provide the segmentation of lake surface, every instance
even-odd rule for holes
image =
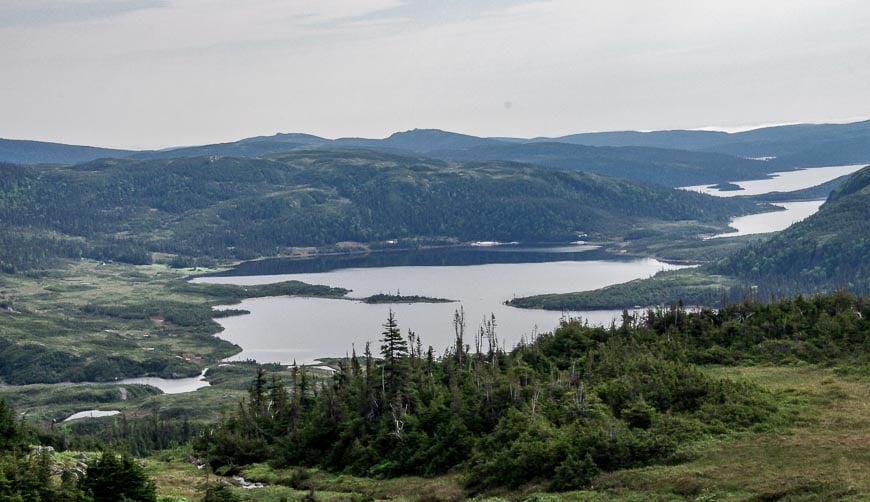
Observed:
[[[838,177],[856,172],[865,166],[865,164],[821,167],[774,173],[771,174],[772,178],[759,180],[737,181],[731,182],[743,188],[743,190],[723,191],[711,188],[709,184],[684,187],[680,187],[685,190],[700,192],[715,196],[728,197],[743,195],[760,195],[772,192],[788,192],[812,187],[832,180]]]
[[[495,316],[499,341],[507,348],[538,333],[552,331],[563,316],[583,317],[593,324],[607,325],[619,318],[621,311],[558,312],[516,309],[503,304],[513,297],[589,290],[651,276],[660,271],[681,268],[651,259],[620,259],[591,246],[578,243],[559,246],[504,246],[385,252],[362,255],[324,256],[307,260],[264,260],[245,263],[221,276],[200,277],[193,281],[250,285],[292,280],[351,289],[350,297],[361,298],[380,293],[414,295],[453,299],[454,303],[373,305],[351,300],[307,298],[264,298],[247,300],[231,307],[248,310],[252,314],[216,320],[225,328],[219,336],[244,348],[242,352],[229,360],[255,359],[260,362],[299,363],[311,364],[321,357],[342,357],[354,348],[361,354],[367,341],[372,343],[372,352],[377,353],[383,324],[392,309],[404,333],[411,329],[422,338],[424,347],[431,345],[440,353],[454,344],[453,314],[462,307],[466,319],[465,342],[474,347],[474,336],[489,316]],[[812,187],[861,169],[862,164],[804,169],[773,174],[771,179],[734,182],[745,190],[721,191],[702,186],[683,188],[718,196],[759,195],[773,191],[786,192]],[[823,200],[778,203],[786,210],[733,218],[731,226],[738,230],[714,238],[776,232],[816,212]]]
[[[166,394],[175,394],[191,392],[210,385],[205,379],[205,374],[208,369],[206,367],[199,376],[186,378],[169,379],[154,377],[145,377],[127,378],[113,383],[118,384],[132,384],[149,385],[158,388]]]
[[[657,272],[681,267],[650,259],[601,259],[600,253],[592,246],[566,246],[543,248],[506,246],[499,250],[430,250],[417,253],[434,262],[456,261],[459,255],[508,257],[512,260],[527,254],[529,258],[542,261],[530,263],[491,263],[466,265],[362,266],[317,272],[196,278],[196,282],[225,283],[248,285],[293,280],[352,289],[351,297],[364,297],[379,293],[396,293],[453,299],[455,303],[382,304],[372,305],[352,300],[285,297],[250,299],[231,307],[249,310],[252,314],[216,320],[226,329],[219,336],[243,347],[243,351],[230,360],[254,359],[261,362],[312,363],[319,357],[343,356],[351,351],[352,344],[362,354],[366,340],[372,342],[372,352],[377,353],[383,324],[392,308],[403,332],[411,329],[422,338],[424,346],[432,345],[439,354],[454,343],[453,317],[456,310],[463,308],[466,321],[465,342],[474,347],[474,337],[486,316],[495,315],[498,338],[509,349],[521,340],[555,328],[563,314],[558,312],[520,309],[505,306],[503,302],[516,296],[588,290],[653,275]],[[587,319],[592,323],[609,325],[622,311],[567,312]],[[319,268],[324,264],[304,259],[301,268]],[[385,256],[372,256],[376,263],[383,263]]]
[[[822,199],[814,201],[789,202],[773,204],[785,208],[785,211],[770,212],[738,217],[731,220],[729,225],[737,230],[736,232],[725,233],[712,236],[711,238],[729,237],[767,233],[779,231],[815,213],[824,202]]]

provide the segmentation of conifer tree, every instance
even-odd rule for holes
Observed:
[[[386,395],[391,397],[401,390],[405,375],[404,360],[408,354],[408,345],[406,340],[404,339],[398,326],[393,312],[390,308],[389,314],[382,333],[381,346],[381,354],[383,359],[382,368],[383,373],[382,378],[382,390]]]

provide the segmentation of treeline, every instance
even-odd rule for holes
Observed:
[[[770,304],[749,301],[714,311],[687,312],[682,308],[653,311],[637,317],[625,313],[621,323],[608,328],[587,326],[579,320],[565,320],[559,328],[505,353],[499,349],[494,319],[467,340],[461,315],[456,314],[456,345],[438,358],[411,332],[404,338],[391,314],[385,325],[378,358],[367,347],[363,355],[352,354],[329,381],[316,381],[303,370],[295,370],[288,383],[259,371],[247,399],[196,444],[199,450],[217,472],[230,472],[253,462],[321,467],[332,471],[379,477],[412,474],[433,475],[462,468],[471,491],[497,486],[515,488],[531,481],[546,481],[555,491],[583,487],[599,472],[680,460],[679,446],[711,434],[781,425],[783,419],[770,395],[759,387],[708,377],[694,365],[744,362],[843,364],[867,368],[869,302],[842,294],[789,300]]]

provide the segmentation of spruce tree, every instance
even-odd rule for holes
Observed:
[[[381,345],[382,365],[382,390],[387,396],[391,397],[401,390],[405,374],[404,362],[408,354],[408,347],[407,342],[403,337],[396,321],[393,311],[390,309],[389,314],[382,333]]]

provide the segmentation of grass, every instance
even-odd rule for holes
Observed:
[[[722,298],[736,283],[727,277],[710,275],[691,268],[660,272],[651,278],[635,280],[602,288],[597,290],[558,294],[546,294],[512,299],[507,304],[520,308],[536,308],[567,311],[577,310],[616,309],[634,306],[649,306],[674,303],[681,299],[688,305],[702,305],[719,304]]]
[[[870,382],[867,378],[847,379],[836,375],[832,371],[807,367],[737,367],[707,369],[712,375],[761,384],[775,392],[777,399],[795,419],[793,426],[770,432],[750,433],[727,439],[695,445],[691,461],[676,466],[656,466],[605,474],[594,480],[597,488],[627,494],[645,493],[650,499],[676,496],[690,499],[723,500],[867,500],[870,494],[870,428],[868,401]]]
[[[497,491],[479,496],[476,500],[581,501],[646,501],[689,500],[697,501],[830,500],[870,500],[870,415],[868,408],[870,392],[870,378],[841,376],[832,370],[806,366],[783,367],[743,366],[704,368],[712,376],[756,383],[770,389],[784,412],[790,416],[789,424],[718,438],[709,438],[691,445],[681,452],[682,463],[624,470],[599,475],[588,490],[554,494],[544,492],[542,485],[529,485],[516,492]],[[463,475],[459,473],[430,478],[412,476],[383,480],[328,473],[317,469],[294,468],[274,469],[264,463],[245,467],[241,474],[248,480],[266,483],[267,488],[247,489],[232,487],[232,491],[245,500],[301,500],[311,494],[318,500],[464,500],[470,496],[463,488]],[[159,495],[195,499],[205,493],[205,473],[184,461],[184,450],[171,450],[148,459],[146,467],[157,482]],[[219,482],[213,475],[210,482]]]
[[[7,307],[0,310],[0,379],[15,384],[73,381],[106,381],[144,375],[168,378],[197,375],[205,366],[213,366],[220,360],[238,352],[241,348],[214,336],[222,329],[213,319],[212,307],[221,304],[231,304],[250,297],[287,295],[341,297],[347,293],[344,289],[310,285],[294,281],[249,287],[187,283],[184,271],[171,269],[163,265],[131,266],[82,260],[68,262],[64,268],[40,273],[12,275],[0,274],[0,296]]]

